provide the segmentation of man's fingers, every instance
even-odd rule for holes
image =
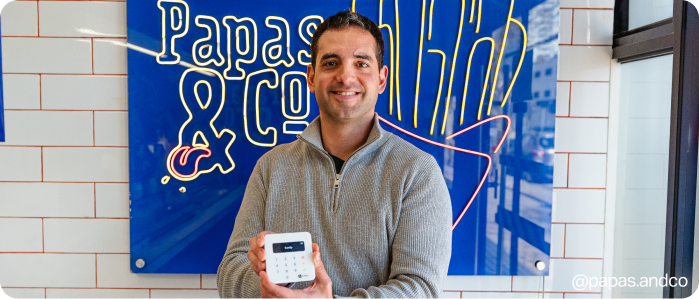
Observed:
[[[332,284],[332,282],[324,267],[323,263],[320,256],[319,247],[317,244],[313,243],[312,247],[313,251],[312,255],[315,268],[316,277],[315,282],[317,284],[322,288],[325,287],[330,287]]]
[[[268,234],[273,234],[273,232],[269,231],[263,231],[258,234],[256,238],[257,246],[257,247],[261,248],[264,247],[264,236]]]
[[[251,250],[247,252],[247,256],[250,261],[252,269],[257,273],[260,271],[259,265],[260,261],[259,260],[252,250]]]
[[[277,298],[281,298],[280,293],[280,289],[287,289],[277,285],[273,283],[269,280],[269,276],[267,275],[266,271],[260,271],[260,283],[261,293],[262,297]]]

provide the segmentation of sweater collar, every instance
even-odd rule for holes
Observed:
[[[366,143],[359,148],[358,151],[367,152],[372,152],[379,146],[384,143],[389,134],[380,126],[378,115],[375,111],[373,122],[373,126],[370,132]],[[307,142],[327,153],[323,146],[320,125],[320,118],[318,115],[300,135],[297,135],[298,138]]]

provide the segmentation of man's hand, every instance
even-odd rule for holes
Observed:
[[[300,290],[294,290],[271,283],[268,276],[265,271],[259,271],[261,295],[264,298],[332,298],[332,282],[325,269],[320,257],[319,248],[317,244],[313,243],[312,247],[313,251],[313,260],[315,267],[315,281],[307,288]]]
[[[268,234],[273,234],[273,232],[268,231],[264,231],[259,233],[256,237],[250,239],[249,243],[251,250],[247,251],[247,256],[251,263],[251,267],[259,277],[260,271],[264,271],[266,268],[266,253],[264,249],[264,236]]]

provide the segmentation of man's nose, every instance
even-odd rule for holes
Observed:
[[[356,82],[356,71],[353,65],[350,61],[349,63],[343,63],[341,68],[338,69],[337,80],[340,83],[342,83],[346,85],[349,84]]]

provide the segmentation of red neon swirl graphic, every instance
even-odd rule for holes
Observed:
[[[492,159],[488,154],[464,149],[436,142],[425,138],[410,132],[388,121],[380,116],[378,116],[380,120],[394,128],[404,133],[422,141],[445,148],[457,151],[480,156],[488,159],[488,166],[477,188],[469,200],[466,206],[452,226],[452,230],[454,230],[472,203],[485,181],[490,171],[492,164]],[[500,118],[503,118],[507,120],[507,126],[504,134],[494,152],[497,153],[508,134],[510,128],[511,120],[507,115],[499,115],[486,119],[458,132],[448,136],[447,139],[450,139],[456,136],[492,120]]]
[[[185,146],[180,148],[174,153],[173,157],[170,162],[172,171],[178,176],[184,178],[190,178],[194,176],[198,173],[198,165],[201,159],[210,157],[212,153],[210,149],[202,147],[197,147],[191,148],[191,150],[189,146]],[[183,175],[178,172],[177,171],[174,166],[175,161],[178,154],[184,150],[186,151],[180,158],[179,164],[184,167],[187,163],[188,156],[195,151],[202,150],[206,152],[206,154],[201,155],[197,157],[194,167],[194,173],[187,175]]]

